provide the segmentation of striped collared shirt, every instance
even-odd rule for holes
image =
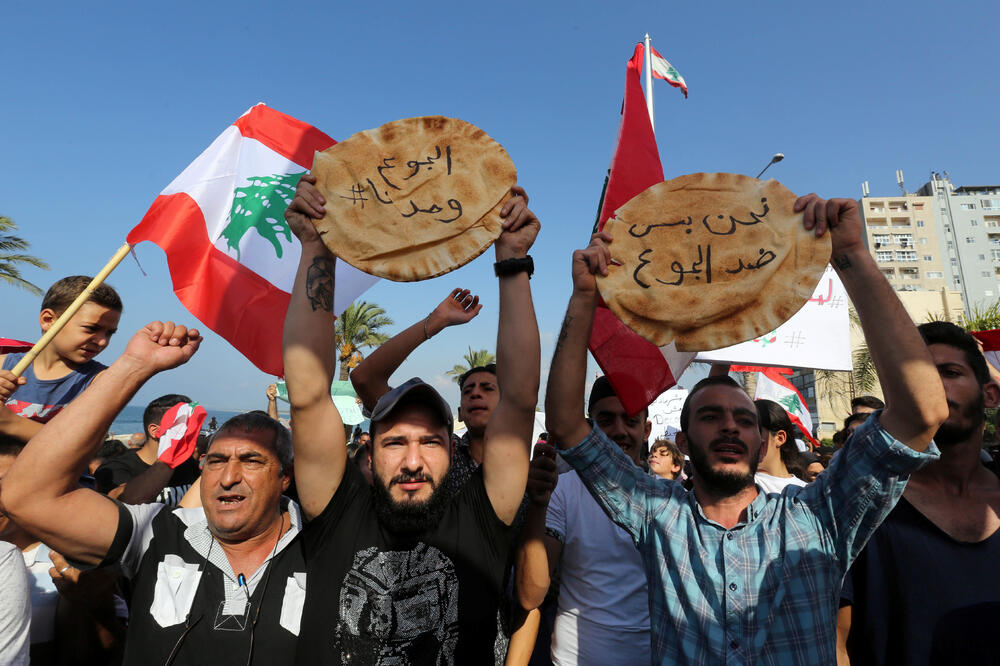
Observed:
[[[836,613],[843,576],[861,549],[901,496],[909,474],[938,456],[933,442],[925,453],[916,452],[887,434],[875,416],[860,426],[829,468],[807,487],[788,487],[781,495],[760,493],[747,508],[746,520],[729,530],[706,517],[695,497],[678,483],[647,475],[596,427],[578,446],[561,452],[609,516],[632,536],[641,555],[649,583],[653,664],[835,664]]]

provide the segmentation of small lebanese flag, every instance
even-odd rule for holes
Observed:
[[[688,89],[685,80],[673,66],[654,48],[650,45],[651,53],[650,61],[652,76],[666,81],[674,87],[680,88],[687,99],[688,95]]]
[[[320,130],[259,103],[247,111],[160,193],[140,223],[126,237],[130,245],[149,239],[166,252],[174,290],[182,304],[201,322],[227,340],[262,371],[277,376],[283,376],[281,343],[283,324],[300,255],[300,245],[282,216],[292,199],[299,179],[312,165],[314,153],[336,143]],[[337,262],[334,312],[340,312],[378,280],[342,262]]]
[[[783,407],[789,415],[792,422],[799,426],[805,437],[815,446],[820,446],[812,435],[812,424],[811,415],[804,399],[792,383],[775,368],[767,368],[762,372],[757,372],[757,381],[754,399],[766,399],[774,401]]]
[[[166,412],[160,422],[159,439],[157,458],[172,468],[176,468],[190,458],[197,444],[197,439],[207,414],[205,409],[197,403],[182,403],[175,405]]]

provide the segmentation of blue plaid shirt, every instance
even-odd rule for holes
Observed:
[[[577,447],[560,452],[576,470],[605,512],[632,536],[641,555],[649,584],[653,664],[835,664],[836,613],[842,580],[851,563],[902,494],[909,474],[938,456],[933,442],[926,453],[917,453],[885,432],[876,416],[860,426],[827,470],[806,488],[790,486],[780,495],[759,493],[747,509],[747,519],[729,530],[706,518],[693,493],[686,492],[679,483],[647,475],[596,427]]]

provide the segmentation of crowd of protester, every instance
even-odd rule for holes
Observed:
[[[105,437],[112,420],[152,376],[192,361],[202,340],[196,329],[155,321],[138,331],[110,367],[95,360],[117,328],[123,305],[113,289],[102,285],[19,379],[10,372],[21,355],[5,355],[0,374],[0,652],[0,664],[496,664],[1000,664],[991,633],[1000,618],[1000,478],[982,447],[987,409],[1000,405],[1000,388],[973,337],[952,323],[914,326],[863,244],[860,212],[849,200],[799,199],[807,230],[832,234],[833,262],[859,314],[885,399],[857,397],[832,446],[801,452],[796,427],[779,403],[752,399],[722,366],[689,390],[676,436],[651,441],[648,413],[628,414],[608,378],[598,378],[585,397],[587,344],[597,302],[596,275],[607,273],[613,239],[602,232],[572,258],[573,290],[551,364],[545,398],[547,433],[532,442],[541,358],[530,283],[530,249],[541,227],[520,187],[502,209],[503,232],[495,244],[499,299],[496,364],[471,369],[459,377],[458,434],[452,409],[432,386],[416,377],[392,388],[390,378],[425,341],[478,315],[479,297],[457,288],[428,315],[390,338],[354,370],[350,377],[371,425],[349,437],[332,399],[335,261],[310,222],[324,216],[323,199],[307,174],[285,216],[303,246],[282,340],[290,420],[278,418],[276,387],[266,387],[267,407],[210,426],[194,445],[176,434],[164,415],[192,398],[178,393],[161,396],[145,407],[142,433],[125,443]],[[79,276],[58,281],[43,298],[40,322],[45,331],[90,280]]]

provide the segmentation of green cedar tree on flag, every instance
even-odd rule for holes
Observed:
[[[650,59],[651,71],[653,77],[667,81],[670,85],[681,89],[685,97],[688,98],[688,89],[685,80],[673,66],[660,54],[651,46],[651,55]]]
[[[788,414],[791,421],[798,426],[806,438],[815,446],[820,446],[811,433],[813,427],[811,415],[805,399],[795,387],[784,375],[791,375],[792,369],[764,367],[757,369],[756,388],[754,399],[766,399],[774,401],[783,407]],[[739,371],[735,365],[732,370]]]
[[[282,216],[292,199],[299,179],[312,165],[314,153],[336,143],[320,130],[259,103],[240,117],[159,194],[140,223],[126,236],[130,245],[149,240],[165,250],[174,290],[182,304],[201,322],[227,340],[262,371],[277,376],[283,375],[281,345],[283,324],[300,255],[300,245]],[[341,262],[337,262],[334,312],[341,312],[378,279]]]

